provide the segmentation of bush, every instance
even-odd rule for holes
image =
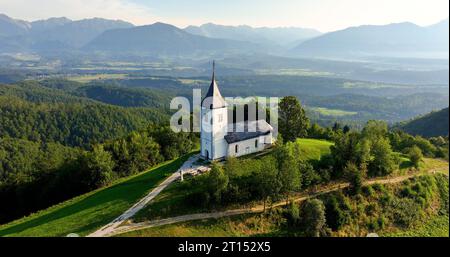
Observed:
[[[326,234],[326,226],[325,207],[322,201],[317,199],[312,199],[314,200],[309,200],[304,203],[302,207],[300,216],[302,222],[302,226],[305,232],[305,235],[311,237],[318,237],[322,236]]]
[[[407,152],[408,152],[408,157],[416,169],[419,169],[420,165],[421,160],[422,162],[423,156],[422,152],[420,148],[416,146],[412,146],[414,147],[409,148]]]
[[[362,188],[362,192],[363,192],[365,196],[370,197],[374,195],[375,193],[374,188],[372,186],[368,185],[369,186],[366,186]]]
[[[296,203],[292,202],[291,202],[287,210],[287,212],[286,214],[288,222],[291,226],[296,227],[299,225],[300,215],[300,211],[299,207]]]
[[[325,210],[326,216],[326,222],[331,229],[335,231],[339,230],[343,225],[349,224],[351,216],[347,205],[343,203],[341,196],[337,196],[333,194],[326,199],[325,202],[326,212]]]

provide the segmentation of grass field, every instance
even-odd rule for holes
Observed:
[[[67,78],[69,80],[82,83],[88,83],[95,80],[115,79],[122,79],[128,76],[126,75],[128,74],[95,74],[93,75],[83,75],[71,76]]]
[[[300,152],[300,158],[305,161],[314,160],[319,160],[322,156],[330,153],[330,147],[334,144],[331,142],[323,140],[311,139],[305,139],[301,138],[303,139],[297,139],[295,143],[299,146]],[[290,145],[293,146],[293,144]]]
[[[75,198],[13,222],[0,226],[0,236],[65,236],[70,233],[76,233],[82,236],[86,235],[111,221],[130,207],[138,200],[155,187],[167,177],[177,170],[190,155],[187,155],[176,160],[167,162],[155,167],[150,170],[128,178],[125,178],[106,188],[100,189]]]
[[[343,88],[352,89],[360,88],[367,89],[371,89],[390,88],[406,88],[411,87],[406,85],[387,84],[372,82],[344,82],[343,87]]]
[[[353,112],[335,109],[331,109],[320,107],[312,107],[314,108],[309,108],[312,110],[321,114],[321,115],[328,116],[337,117],[341,117],[357,115],[359,113],[357,112]]]

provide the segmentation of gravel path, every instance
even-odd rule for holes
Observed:
[[[124,221],[129,219],[142,209],[164,189],[169,185],[181,177],[181,173],[184,174],[195,174],[199,170],[204,170],[208,167],[198,165],[194,165],[195,161],[198,160],[199,156],[195,155],[191,157],[174,173],[135,204],[121,215],[112,221],[98,230],[88,235],[88,237],[101,237],[109,235],[115,233],[116,230]]]

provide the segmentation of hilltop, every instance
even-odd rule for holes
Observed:
[[[398,128],[410,134],[415,135],[420,135],[425,137],[448,136],[449,132],[449,108],[445,108],[445,109],[427,114],[403,123],[399,124]]]

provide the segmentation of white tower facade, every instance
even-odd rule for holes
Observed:
[[[201,104],[201,156],[207,160],[215,160],[227,157],[228,145],[224,137],[227,135],[228,123],[228,114],[227,105],[219,90],[217,83],[215,80],[215,65],[213,61],[213,71],[211,84],[207,93]]]

